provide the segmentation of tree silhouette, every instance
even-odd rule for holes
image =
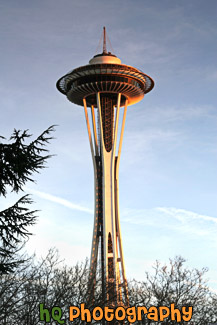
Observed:
[[[27,181],[35,182],[32,177],[33,173],[38,172],[45,167],[46,160],[52,156],[48,155],[48,151],[44,146],[53,138],[49,135],[54,130],[54,126],[51,126],[38,137],[26,145],[26,140],[32,136],[27,130],[22,132],[19,130],[15,130],[9,140],[10,143],[4,143],[0,142],[0,195],[6,197],[8,191],[19,193],[23,188]],[[20,246],[31,234],[28,229],[28,227],[35,224],[36,220],[36,211],[31,211],[27,206],[33,202],[29,196],[30,195],[24,195],[14,204],[10,207],[0,212],[0,271],[5,273],[13,271],[15,266],[23,260],[15,260],[16,253]],[[1,136],[0,138],[5,140],[5,138]]]

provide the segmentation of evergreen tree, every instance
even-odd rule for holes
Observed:
[[[44,147],[52,138],[49,134],[54,130],[54,126],[51,126],[38,137],[26,145],[26,140],[32,136],[27,130],[22,132],[15,129],[8,144],[0,142],[0,195],[6,197],[9,190],[16,193],[23,191],[23,188],[27,181],[35,182],[32,177],[34,172],[38,172],[45,167],[46,160],[52,156],[48,154],[48,150]],[[0,272],[7,273],[12,271],[22,260],[16,259],[16,254],[24,242],[31,234],[28,229],[30,225],[34,225],[36,221],[36,211],[29,210],[28,206],[32,201],[29,195],[24,195],[12,206],[0,212]],[[4,140],[6,139],[1,136],[0,138]]]

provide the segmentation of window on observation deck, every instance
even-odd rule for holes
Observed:
[[[106,75],[91,75],[83,77],[80,78],[74,81],[70,86],[70,88],[74,88],[83,84],[86,84],[96,82],[117,82],[130,84],[141,89],[143,89],[142,85],[137,81],[134,79],[119,75],[108,75],[104,74]]]

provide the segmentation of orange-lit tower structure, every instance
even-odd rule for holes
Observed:
[[[134,67],[122,64],[119,58],[107,51],[106,44],[106,32],[104,26],[103,48],[103,52],[94,56],[87,65],[76,68],[59,79],[57,83],[57,89],[66,96],[71,102],[84,107],[88,133],[94,169],[95,199],[95,212],[92,245],[90,264],[90,289],[91,295],[94,295],[94,285],[96,278],[97,266],[101,269],[102,293],[105,300],[111,305],[128,305],[128,291],[125,271],[123,251],[121,236],[119,212],[119,183],[118,179],[120,158],[127,107],[140,101],[154,86],[154,82],[150,77]],[[120,109],[124,109],[120,133],[118,130]],[[91,114],[92,125],[91,127],[89,117]],[[90,110],[88,113],[88,106]]]

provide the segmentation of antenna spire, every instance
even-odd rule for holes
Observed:
[[[107,28],[103,27],[103,53],[107,53],[106,42],[106,29]]]

